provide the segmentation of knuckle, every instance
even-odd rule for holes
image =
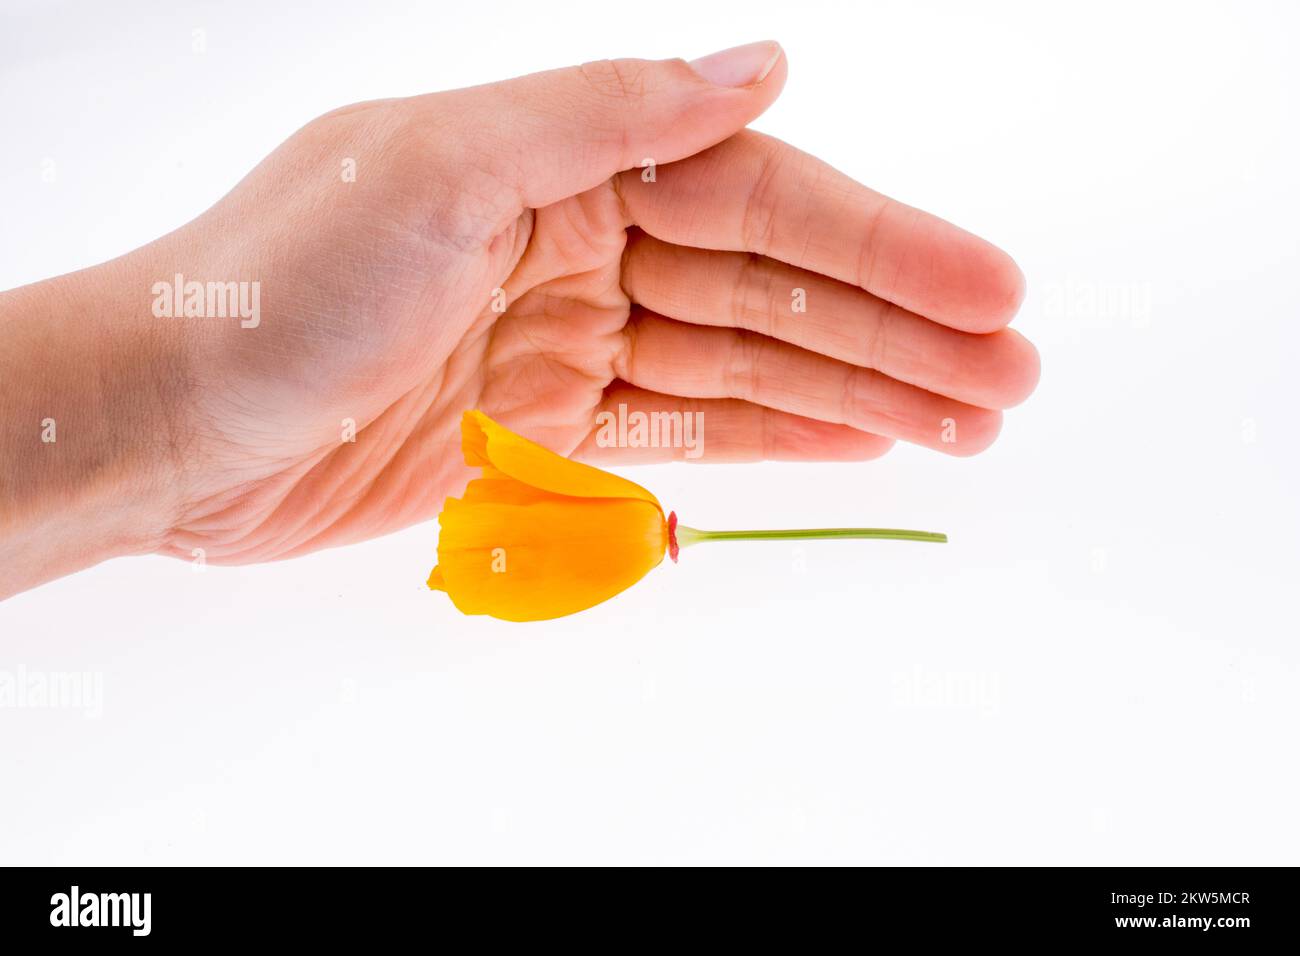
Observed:
[[[726,378],[725,391],[730,398],[751,399],[761,394],[764,373],[763,362],[763,353],[765,349],[765,337],[742,331],[731,331],[731,345],[726,364]]]
[[[486,166],[463,135],[450,135],[463,127],[464,118],[451,99],[435,110],[408,99],[391,99],[352,104],[319,116],[300,129],[271,161],[292,172],[296,182],[321,188],[299,190],[298,202],[311,205],[315,213],[331,215],[341,227],[369,237],[400,237],[416,243],[421,252],[437,246],[462,252],[483,246],[502,222],[501,189],[488,178]]]
[[[615,378],[629,382],[636,382],[638,377],[635,365],[639,333],[641,332],[643,317],[638,310],[633,310],[622,328],[620,347],[616,350],[611,363],[611,372]]]
[[[585,63],[578,67],[579,74],[585,81],[590,90],[600,97],[621,100],[639,100],[645,96],[647,89],[647,63],[635,60],[602,59]]]
[[[502,198],[509,196],[485,156],[476,155],[473,139],[448,135],[448,126],[456,123],[456,117],[423,111],[397,117],[387,132],[374,183],[396,223],[427,240],[461,252],[476,249],[488,242],[502,227],[507,217]]]
[[[873,320],[868,322],[869,331],[866,337],[864,363],[869,368],[882,371],[889,365],[890,342],[897,322],[904,313],[900,307],[881,298],[875,305]]]
[[[758,170],[743,207],[741,227],[741,238],[745,249],[755,252],[764,252],[772,248],[777,219],[776,187],[779,182],[781,169],[787,159],[785,151],[774,142],[764,143]]]
[[[839,423],[856,426],[863,421],[863,399],[864,371],[856,367],[849,366],[844,372],[839,399],[838,419]]]
[[[776,335],[777,313],[773,291],[774,275],[763,257],[754,253],[742,254],[733,285],[732,298],[732,313],[739,326],[766,335]]]

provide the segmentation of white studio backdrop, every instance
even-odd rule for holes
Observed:
[[[112,562],[0,603],[0,673],[95,674],[102,691],[94,708],[0,708],[0,863],[572,863],[1295,864],[1300,845],[1297,817],[1297,430],[1298,8],[1291,4],[723,3],[0,3],[0,287],[9,288],[111,258],[192,219],[307,119],[347,102],[456,87],[607,56],[690,57],[754,39],[780,39],[791,63],[786,93],[754,126],[816,154],[877,189],[955,221],[1008,249],[1026,272],[1031,292],[1016,325],[1041,348],[1043,381],[987,454],[963,461],[904,446],[877,462],[850,465],[660,466],[624,470],[697,527],[872,524],[948,531],[948,547],[866,542],[724,544],[689,552],[613,601],[575,617],[525,627],[459,615],[423,582],[434,561],[436,524],[287,563],[228,569],[151,557]]]

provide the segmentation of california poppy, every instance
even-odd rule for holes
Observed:
[[[853,528],[751,531],[704,531],[679,525],[675,513],[666,514],[655,496],[635,483],[583,463],[569,460],[509,431],[479,411],[467,411],[462,418],[462,447],[467,465],[482,467],[482,477],[471,480],[461,498],[448,498],[439,517],[438,563],[427,580],[430,589],[446,591],[459,611],[514,621],[544,620],[567,615],[601,603],[636,583],[668,554],[676,562],[680,548],[703,541],[828,538],[878,538],[946,542],[944,534],[893,529]]]

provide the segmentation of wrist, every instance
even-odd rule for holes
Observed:
[[[157,549],[175,520],[180,452],[184,446],[175,411],[183,404],[185,365],[180,335],[162,323],[150,324],[150,280],[136,253],[96,267],[0,294],[0,397],[5,411],[0,433],[0,597],[119,555],[147,553]]]

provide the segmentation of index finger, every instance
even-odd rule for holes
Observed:
[[[672,243],[708,249],[759,253],[857,286],[919,315],[966,332],[990,332],[1005,326],[1014,316],[1024,296],[1024,278],[1012,259],[992,244],[943,220],[871,190],[819,160],[771,137],[745,130],[709,149],[658,169],[650,182],[638,169],[615,177],[629,220],[653,236]]]

